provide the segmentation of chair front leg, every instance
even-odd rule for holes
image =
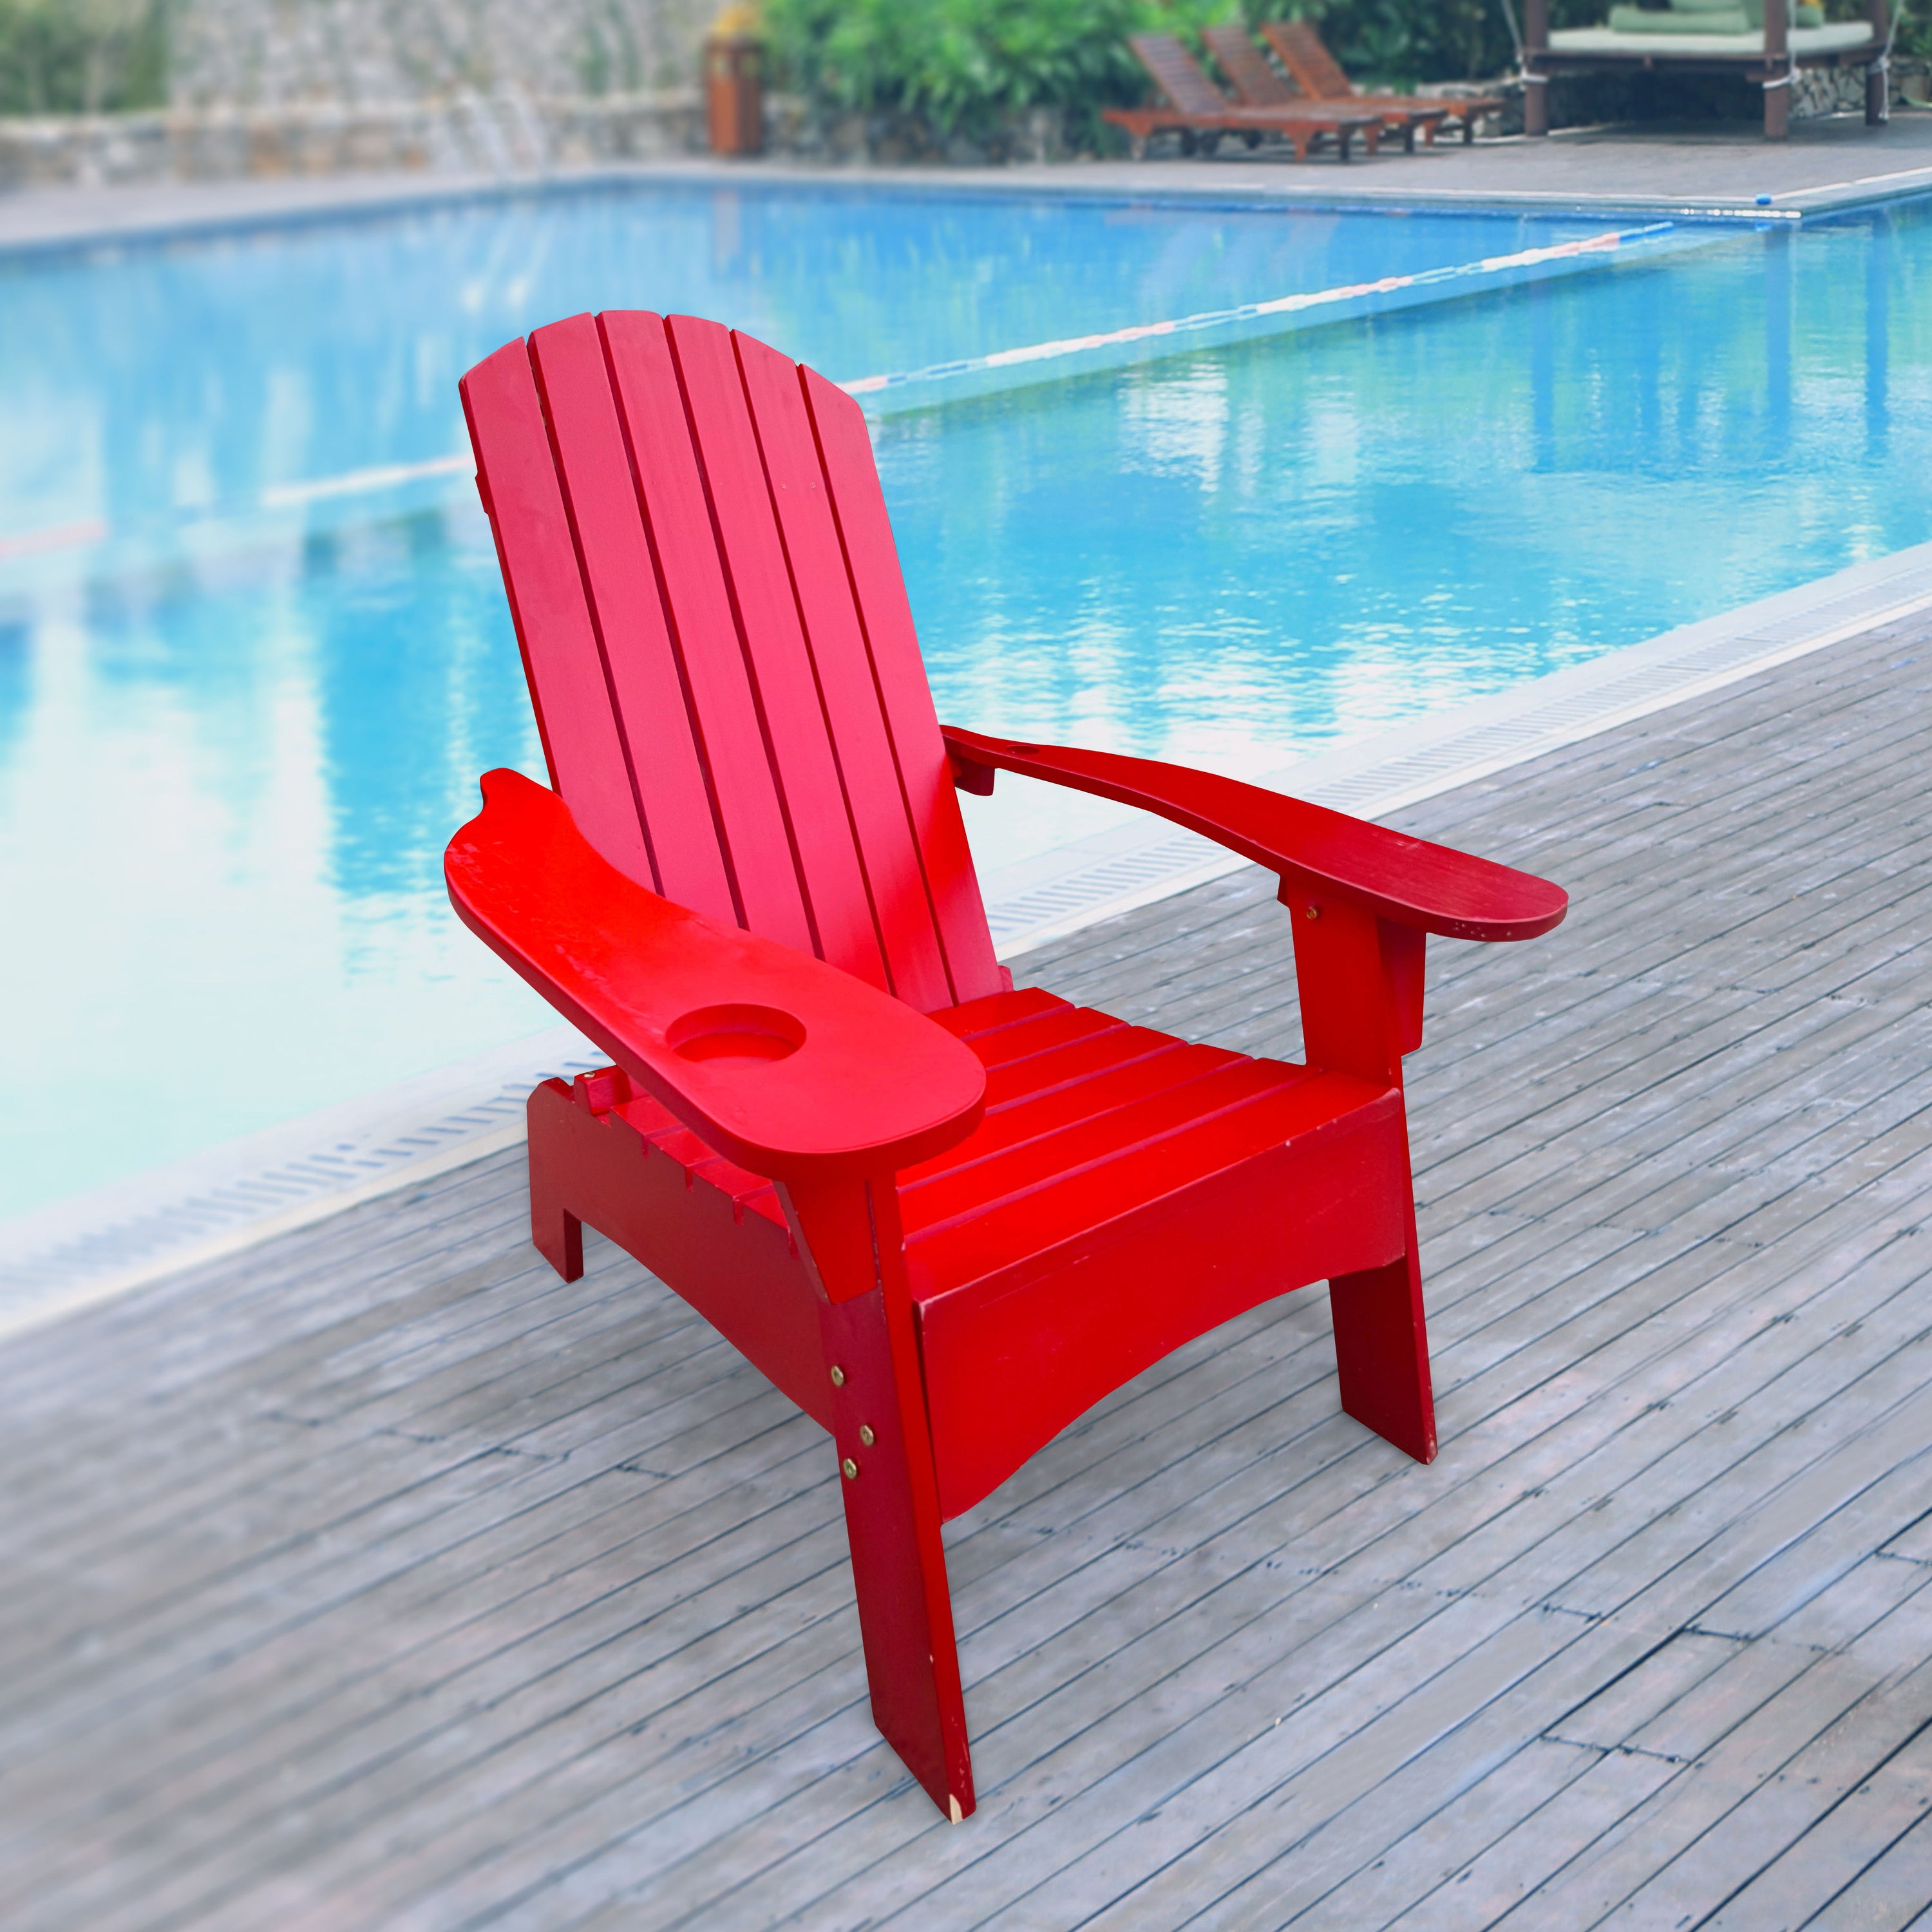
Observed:
[[[942,1538],[938,1490],[893,1178],[778,1190],[818,1290],[826,1371],[833,1388],[834,1435],[874,1723],[941,1811],[956,1823],[975,1809],[969,1744]]]
[[[1438,1448],[1424,1310],[1413,1207],[1408,1216],[1407,1248],[1402,1257],[1382,1267],[1335,1277],[1329,1284],[1342,1406],[1346,1412],[1422,1464],[1433,1461]]]
[[[1400,1088],[1402,1054],[1420,1044],[1425,935],[1358,908],[1283,886],[1280,901],[1293,916],[1297,979],[1308,1064]],[[1402,1167],[1407,1231],[1405,1253],[1384,1265],[1333,1278],[1330,1294],[1343,1410],[1420,1462],[1431,1462],[1438,1450],[1406,1126]]]

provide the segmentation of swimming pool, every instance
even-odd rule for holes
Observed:
[[[548,1023],[548,1012],[454,925],[440,892],[439,853],[490,764],[541,770],[486,530],[470,491],[454,381],[469,362],[531,324],[582,308],[646,304],[719,315],[851,382],[1042,342],[1570,247],[1604,233],[1601,218],[1382,214],[689,185],[505,199],[386,217],[0,262],[0,884],[14,917],[3,974],[13,1046],[0,1072],[0,1214],[27,1208],[478,1051]],[[1538,674],[1932,536],[1932,482],[1899,423],[1923,417],[1932,383],[1932,230],[1919,204],[1790,230],[1708,230],[1677,255],[1592,257],[1590,272],[1490,278],[1484,293],[1112,367],[1076,352],[1016,386],[881,412],[874,436],[943,716],[986,728],[1190,758],[1244,772]],[[1010,787],[972,821],[993,862],[1094,824],[1088,804]]]

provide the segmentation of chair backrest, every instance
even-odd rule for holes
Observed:
[[[1244,25],[1232,23],[1203,28],[1203,38],[1217,63],[1232,84],[1238,101],[1244,105],[1269,106],[1292,104],[1300,98],[1257,46]]]
[[[864,418],[853,398],[768,346],[710,322],[613,310],[560,322],[500,350],[464,376],[460,391],[552,782],[598,852],[635,880],[688,907],[814,953],[928,1012],[1000,990],[1007,982],[997,965],[914,632]]]
[[[1226,98],[1178,38],[1167,34],[1148,33],[1130,37],[1130,50],[1175,110],[1184,115],[1211,116],[1226,113],[1229,104]]]
[[[1329,52],[1313,26],[1306,21],[1273,21],[1264,24],[1262,32],[1298,86],[1312,98],[1322,100],[1347,100],[1356,93],[1352,83]]]

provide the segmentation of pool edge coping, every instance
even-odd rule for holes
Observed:
[[[0,1273],[0,1342],[489,1158],[524,1139],[521,1099],[538,1079],[604,1064],[605,1056],[568,1026],[559,1025],[406,1081],[0,1222],[9,1260]],[[1495,694],[1301,760],[1262,779],[1316,801],[1376,818],[1715,691],[1932,606],[1932,542],[1871,560]],[[1004,960],[1239,869],[1248,862],[1158,820],[1129,823],[986,874],[983,884],[999,956]],[[75,1250],[95,1256],[69,1283],[34,1284],[62,1270]]]
[[[314,192],[316,178],[130,184],[130,194],[256,192],[260,205],[186,209],[105,220],[77,215],[68,224],[24,233],[7,232],[5,198],[0,196],[0,260],[428,211],[494,200],[589,191],[654,182],[874,189],[892,193],[1016,198],[1040,195],[1122,202],[1218,200],[1230,208],[1275,206],[1320,212],[1420,211],[1646,217],[1721,222],[1801,219],[1932,194],[1932,164],[1773,194],[1766,202],[1742,196],[1585,195],[1554,190],[1364,186],[1352,188],[1296,176],[1274,179],[1119,178],[1113,172],[1135,165],[1117,161],[1028,164],[1004,168],[920,169],[694,158],[579,165],[488,175],[376,172],[326,177],[326,189]]]

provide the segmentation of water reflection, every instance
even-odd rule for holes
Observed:
[[[1244,214],[800,196],[735,190],[523,203],[0,268],[0,893],[32,940],[0,965],[17,1029],[0,1083],[0,1213],[399,1078],[545,1023],[545,1010],[456,928],[440,893],[440,850],[489,764],[542,767],[487,530],[464,478],[264,514],[272,485],[442,457],[461,442],[454,381],[466,364],[532,322],[582,308],[644,302],[727,315],[846,376],[1360,277],[1371,251],[1390,269],[1522,245],[1522,225]],[[1932,479],[1888,425],[1932,404],[1932,234],[1916,206],[1704,251],[886,422],[876,440],[942,713],[963,723],[1261,770],[1304,749],[1468,697],[1932,536]],[[1048,814],[1012,788],[976,824],[994,862],[1089,823],[1064,797]],[[35,1098],[80,1075],[114,1094],[112,1108],[50,1120]],[[11,539],[94,523],[105,543],[7,557]]]

